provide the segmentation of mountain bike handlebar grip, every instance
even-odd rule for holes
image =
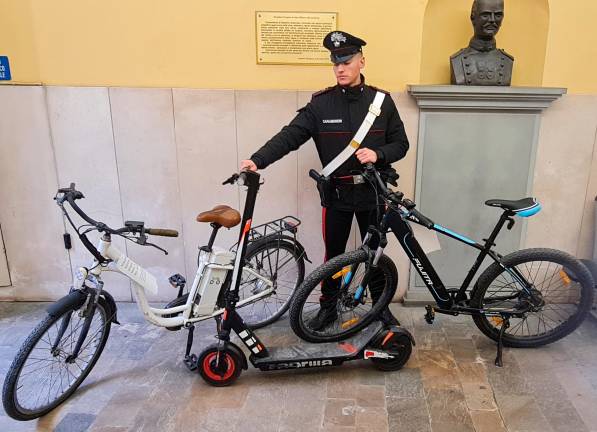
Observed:
[[[321,177],[321,176],[316,170],[312,169],[310,169],[309,174],[310,177],[316,181],[319,181]]]
[[[169,237],[178,237],[179,234],[178,231],[169,229],[151,228],[145,230],[146,233],[151,235]]]

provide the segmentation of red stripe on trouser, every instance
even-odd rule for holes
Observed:
[[[325,263],[327,260],[327,253],[326,234],[326,207],[322,207],[322,232],[325,250],[324,261]]]
[[[322,207],[322,233],[323,237],[325,254],[324,257],[324,262],[328,261],[327,260],[327,253],[326,232],[326,207]],[[320,296],[320,301],[322,301],[324,296]],[[323,280],[320,285],[322,289],[323,287]]]

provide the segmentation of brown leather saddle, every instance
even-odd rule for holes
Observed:
[[[209,222],[217,224],[222,226],[228,228],[234,227],[240,223],[241,219],[240,213],[236,210],[226,205],[216,205],[212,210],[206,211],[199,213],[196,219],[199,222]]]

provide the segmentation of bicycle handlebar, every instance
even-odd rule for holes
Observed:
[[[404,194],[399,191],[393,191],[387,188],[386,184],[375,167],[373,163],[369,162],[364,165],[364,170],[363,175],[376,183],[384,198],[394,204],[400,205],[408,210],[403,214],[408,216],[411,220],[417,222],[430,229],[434,226],[434,222],[415,209],[415,203],[410,200],[404,199]],[[316,170],[312,169],[309,172],[309,176],[316,181],[319,182],[322,177]]]
[[[238,173],[234,173],[229,178],[222,182],[223,185],[237,183],[242,186],[259,186],[259,182],[260,174],[255,171],[247,170],[249,169],[244,169]]]
[[[178,237],[179,233],[175,230],[159,228],[147,228],[143,229],[142,222],[140,227],[127,226],[117,229],[113,229],[104,223],[96,221],[85,213],[75,202],[75,200],[84,198],[83,193],[75,189],[75,183],[71,183],[68,188],[60,188],[57,193],[56,200],[61,206],[66,200],[76,213],[84,220],[88,223],[94,226],[100,230],[112,234],[138,233],[143,233],[157,236],[172,237]],[[58,194],[64,194],[59,198]]]
[[[171,237],[178,237],[179,234],[178,231],[169,229],[153,228],[149,228],[145,230],[145,233],[152,235],[158,236]]]

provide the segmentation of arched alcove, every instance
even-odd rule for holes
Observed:
[[[549,21],[549,7],[548,0],[505,0],[505,16],[503,24],[497,36],[497,47],[505,50],[515,57],[512,85],[519,86],[542,86]],[[449,84],[450,80],[449,56],[467,46],[473,33],[470,17],[470,12],[473,0],[429,0],[425,11],[423,28],[420,79],[420,84]]]

